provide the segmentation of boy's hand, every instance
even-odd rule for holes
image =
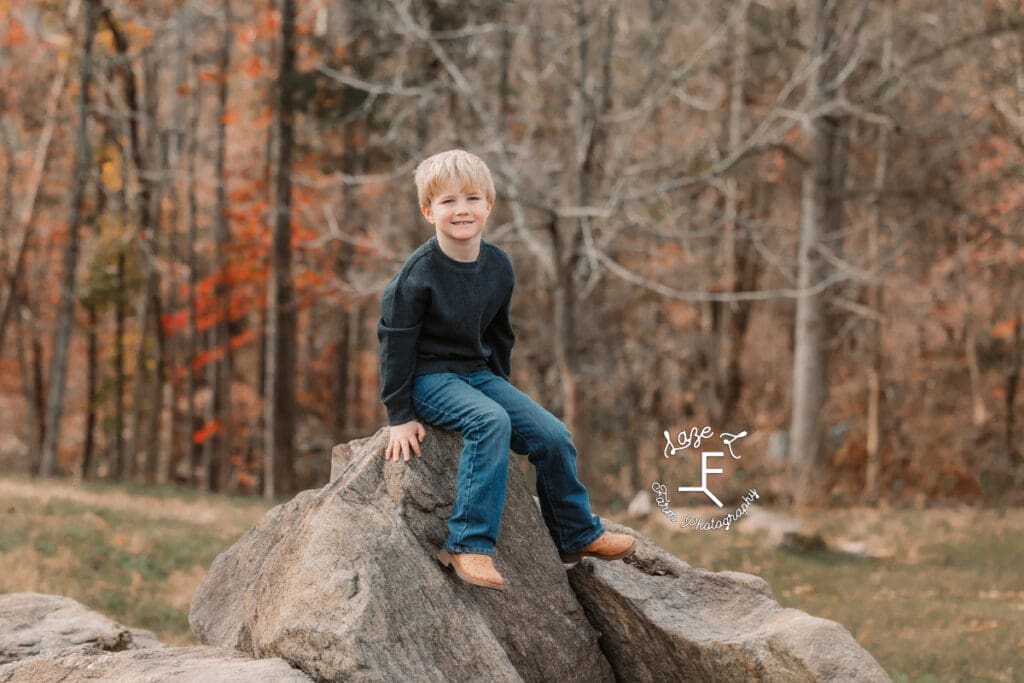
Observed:
[[[415,452],[417,457],[422,457],[419,445],[427,435],[423,426],[417,419],[402,424],[389,427],[389,444],[386,450],[385,460],[389,460],[394,456],[395,462],[399,462],[399,458],[402,454],[407,463],[410,459],[410,449]]]

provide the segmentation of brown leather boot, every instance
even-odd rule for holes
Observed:
[[[497,590],[504,591],[505,587],[503,578],[494,565],[492,557],[486,554],[464,553],[450,553],[443,549],[438,552],[438,558],[445,567],[452,567],[459,578],[471,584]]]
[[[559,553],[563,563],[571,563],[578,562],[582,557],[587,556],[609,561],[624,558],[635,550],[636,539],[631,535],[609,532],[607,531],[597,539],[583,548],[573,553]]]

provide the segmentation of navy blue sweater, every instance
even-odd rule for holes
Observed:
[[[442,251],[435,235],[415,250],[383,290],[377,333],[380,344],[380,368],[381,400],[386,407],[389,426],[417,419],[411,400],[413,377],[442,371],[466,374],[486,368],[507,380],[510,375],[510,357],[515,338],[510,319],[510,305],[514,282],[512,261],[504,250],[482,239],[478,259],[473,262],[456,261]]]

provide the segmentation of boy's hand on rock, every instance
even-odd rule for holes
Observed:
[[[417,457],[422,457],[419,445],[427,435],[423,426],[417,419],[398,425],[389,426],[389,443],[385,455],[385,460],[391,460],[393,456],[395,462],[399,462],[399,458],[403,455],[406,462],[410,461],[410,450],[414,452]]]

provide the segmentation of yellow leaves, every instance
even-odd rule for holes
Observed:
[[[118,192],[123,188],[122,177],[122,165],[119,156],[114,156],[101,163],[101,174],[105,187],[112,192]]]
[[[149,45],[152,41],[154,33],[153,29],[149,27],[132,20],[128,20],[120,24],[120,28],[131,47],[144,47]]]
[[[102,31],[97,33],[94,39],[97,46],[105,49],[107,52],[115,52],[115,47],[113,35],[108,31]]]
[[[150,27],[133,20],[121,20],[115,15],[113,21],[117,30],[126,44],[129,52],[146,47],[153,41],[154,30]],[[116,34],[104,23],[100,23],[95,38],[96,44],[113,53],[118,51],[114,38]]]

